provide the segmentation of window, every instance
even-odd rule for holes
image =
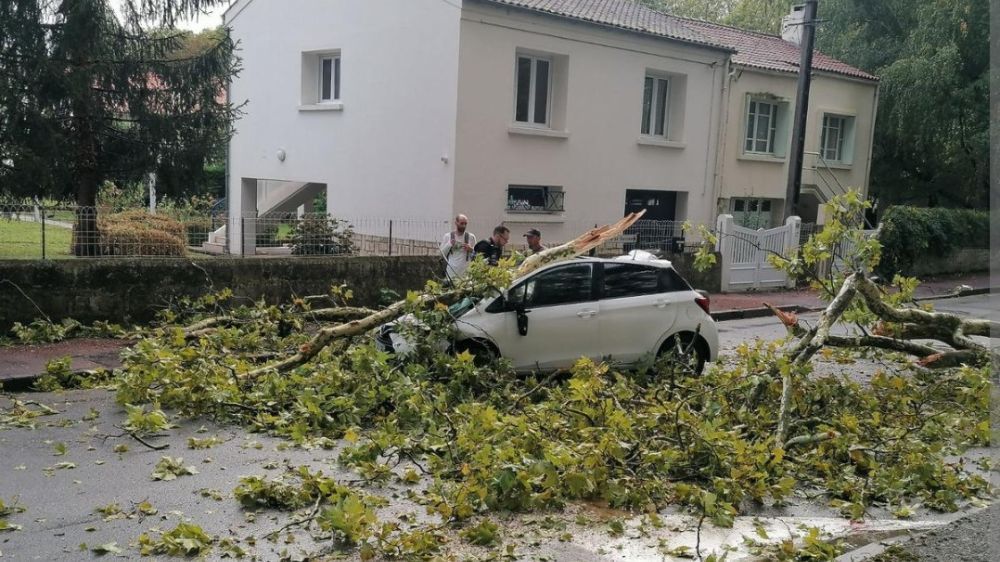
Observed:
[[[589,263],[560,267],[535,276],[524,284],[525,290],[525,307],[548,306],[581,302],[593,300],[592,291],[592,275],[593,265]]]
[[[771,200],[754,198],[735,198],[730,201],[735,224],[748,228],[770,228],[771,222]]]
[[[551,61],[546,58],[531,56],[519,55],[516,62],[515,83],[515,122],[545,126],[549,125],[550,102],[551,98]]]
[[[641,130],[641,134],[666,137],[668,129],[668,115],[669,81],[663,78],[659,78],[647,75],[644,82]]]
[[[821,158],[827,162],[847,164],[852,161],[853,129],[854,117],[830,114],[824,114],[819,151]]]
[[[341,60],[340,56],[319,56],[319,62],[320,66],[319,73],[319,82],[320,87],[319,98],[320,103],[340,100],[340,78]]]
[[[342,52],[338,49],[328,49],[320,51],[302,51],[301,56],[300,111],[339,111],[343,109],[342,98]]]
[[[686,290],[690,288],[684,280],[672,269],[646,266],[627,263],[606,263],[603,267],[603,298],[608,299],[645,295]]]
[[[658,268],[628,264],[604,264],[603,297],[609,299],[654,294],[659,292],[659,281]]]
[[[750,98],[748,110],[747,127],[744,149],[745,153],[775,154],[775,141],[777,126],[779,105],[775,103],[762,101]]]
[[[564,210],[563,204],[564,194],[561,187],[550,186],[510,185],[507,190],[507,203],[506,210],[514,212],[542,212],[549,213],[560,212]]]

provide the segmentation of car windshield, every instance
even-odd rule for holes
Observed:
[[[474,307],[476,301],[469,297],[466,297],[448,307],[449,313],[453,318],[458,318],[465,314]]]

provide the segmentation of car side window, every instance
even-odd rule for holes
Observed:
[[[525,283],[525,304],[530,307],[559,305],[592,300],[592,276],[593,266],[589,263],[565,266],[547,271],[532,278]]]
[[[603,274],[603,298],[607,299],[628,297],[652,294],[663,292],[660,281],[660,271],[668,271],[660,268],[628,263],[605,263]]]

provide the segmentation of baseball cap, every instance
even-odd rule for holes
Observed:
[[[534,229],[529,229],[523,236],[527,237],[528,236],[535,236],[540,237],[541,235],[540,231],[536,229],[532,228]]]

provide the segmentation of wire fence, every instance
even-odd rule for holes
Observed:
[[[432,219],[332,216],[322,213],[269,213],[262,216],[231,216],[223,209],[199,210],[159,209],[153,214],[144,209],[120,209],[66,205],[0,205],[0,259],[69,259],[82,257],[205,258],[226,258],[256,256],[438,256],[442,238],[452,227],[450,219]],[[635,224],[618,237],[597,248],[596,255],[615,255],[635,249],[669,252],[691,251],[700,241],[683,230],[681,221],[644,220]],[[546,230],[545,242],[549,247],[566,241],[598,225],[577,220],[537,225]],[[526,246],[520,230],[537,226],[519,221],[508,226],[512,231],[510,250],[524,251]],[[488,237],[495,221],[471,218],[472,223],[481,226],[479,240]],[[613,223],[619,218],[612,216],[601,224]]]

